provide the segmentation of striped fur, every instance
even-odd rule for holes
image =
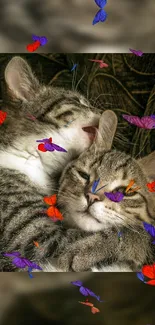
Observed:
[[[91,141],[87,133],[83,131],[82,127],[98,124],[99,116],[91,111],[89,103],[78,93],[58,88],[54,88],[39,84],[27,63],[21,57],[14,57],[9,63],[5,70],[6,92],[4,95],[4,104],[2,109],[7,112],[7,119],[0,127],[0,220],[1,224],[0,247],[0,252],[18,251],[24,256],[36,262],[46,271],[53,270],[51,263],[53,257],[58,255],[64,251],[67,243],[71,243],[85,235],[84,231],[71,230],[67,230],[52,222],[43,211],[47,208],[43,201],[44,196],[57,193],[59,177],[66,164],[90,146]],[[53,137],[53,142],[65,148],[68,153],[54,152],[42,152],[37,150],[37,146],[36,139]],[[13,271],[15,269],[9,259],[0,256],[0,271]],[[33,241],[38,241],[44,250],[40,250],[34,246]],[[37,119],[33,120],[26,115],[32,115]],[[66,127],[66,125],[70,120],[74,121]]]
[[[68,253],[68,257],[63,255],[59,260],[58,264],[65,268],[70,264],[75,271],[82,271],[88,269],[91,265],[98,266],[99,270],[109,271],[114,263],[118,262],[125,263],[127,269],[136,270],[140,268],[144,263],[155,261],[155,257],[151,245],[151,238],[144,230],[142,226],[142,221],[149,223],[155,223],[155,193],[150,193],[147,188],[146,184],[155,178],[154,166],[155,164],[155,152],[141,160],[137,161],[125,153],[110,149],[112,140],[115,133],[116,125],[115,117],[113,117],[106,111],[101,118],[99,125],[99,131],[98,138],[87,151],[83,153],[75,160],[68,165],[61,176],[59,189],[58,202],[64,214],[67,225],[72,227],[79,228],[91,233],[95,231],[94,238],[92,234],[91,243],[87,237],[81,246],[74,246]],[[124,199],[118,203],[113,202],[104,196],[104,192],[116,192],[120,191],[125,194]],[[140,186],[141,189],[130,194],[124,192],[131,179],[135,179],[135,185],[132,187]],[[106,187],[97,192],[93,199],[91,192],[92,183],[100,177],[100,182],[97,189],[105,185]],[[122,231],[122,241],[118,240],[118,231]],[[124,271],[124,264],[121,270]],[[92,199],[89,200],[90,194]]]

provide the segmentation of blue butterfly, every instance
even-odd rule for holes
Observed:
[[[78,65],[79,64],[74,64],[71,70],[71,71],[75,70]]]
[[[149,234],[152,238],[153,242],[152,240],[152,244],[155,244],[155,227],[152,225],[145,222],[143,222],[144,228]]]
[[[93,25],[94,25],[101,21],[102,22],[104,22],[105,21],[107,17],[107,13],[103,10],[103,7],[107,4],[107,0],[95,0],[95,2],[98,6],[100,9],[95,16],[93,21],[92,24]]]

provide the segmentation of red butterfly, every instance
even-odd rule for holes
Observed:
[[[155,285],[155,263],[152,265],[144,265],[142,269],[142,271],[143,275],[151,279],[152,280],[147,281],[147,284],[151,285]]]
[[[151,183],[147,183],[148,190],[151,192],[155,192],[155,181]]]
[[[86,305],[91,307],[91,312],[94,314],[98,312],[100,312],[100,310],[98,308],[94,307],[94,304],[90,302],[88,302],[88,300],[85,302],[80,302],[79,300],[79,303]]]
[[[59,210],[55,207],[57,201],[56,194],[53,195],[49,197],[44,197],[44,202],[49,205],[51,205],[47,210],[46,212],[49,217],[52,218],[53,221],[55,222],[59,220],[62,221],[64,219],[62,215]]]
[[[2,124],[5,120],[7,116],[7,113],[5,112],[0,110],[0,124]]]

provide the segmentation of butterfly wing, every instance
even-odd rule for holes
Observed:
[[[95,4],[96,3],[98,7],[102,9],[107,3],[107,0],[95,0]]]
[[[143,124],[144,125],[143,128],[148,129],[150,129],[155,128],[155,120],[153,119],[149,116],[145,116],[141,118],[141,121]]]
[[[86,296],[90,295],[89,294],[87,290],[87,288],[86,288],[82,286],[81,286],[79,290],[82,295]]]
[[[135,54],[136,51],[132,49],[129,48],[130,51]]]
[[[96,191],[95,194],[103,188],[107,186],[109,184],[107,184],[103,186]]]
[[[64,219],[63,216],[59,210],[55,207],[55,217],[59,220],[63,220]]]
[[[35,269],[42,270],[42,268],[40,266],[33,262],[25,258],[23,258],[24,263],[25,261],[26,266],[29,266],[27,267],[32,269],[30,270]]]
[[[152,225],[145,222],[143,222],[144,228],[152,237],[155,237],[155,227]]]
[[[143,275],[151,279],[154,279],[155,277],[155,264],[151,265],[145,265],[142,267],[142,271]]]
[[[141,120],[142,119],[137,116],[133,116],[122,114],[124,115],[122,115],[125,120],[126,120],[131,124],[135,125],[141,128],[145,127],[144,126],[144,125],[141,121]]]
[[[97,308],[96,307],[92,307],[91,310],[92,313],[95,314],[101,311]]]
[[[78,64],[74,64],[71,70],[72,71],[76,69],[74,68],[76,68]]]
[[[55,144],[53,144],[53,148],[57,151],[63,152],[67,152],[67,150]]]
[[[120,192],[113,193],[111,192],[107,193],[109,192],[104,192],[105,196],[111,200],[111,201],[115,202],[119,202],[124,198],[124,194]]]
[[[147,183],[147,186],[150,192],[155,192],[155,181],[151,183]]]
[[[44,202],[49,205],[55,205],[57,201],[57,197],[55,193],[54,195],[48,197],[44,197]]]
[[[142,272],[137,272],[137,275],[138,279],[142,281],[143,283],[144,281],[144,276]]]
[[[12,261],[12,262],[16,267],[21,268],[25,268],[26,266],[26,264],[23,258],[21,257],[15,257]]]
[[[0,111],[0,125],[4,122],[7,116],[7,113],[1,110]]]
[[[48,151],[45,149],[45,144],[42,143],[38,145],[38,150],[44,152]]]
[[[90,59],[88,60],[90,61],[100,63],[104,62],[102,60]]]
[[[92,25],[94,25],[100,22],[104,22],[105,21],[107,17],[107,13],[102,9],[100,9],[96,14],[92,23]]]
[[[87,291],[88,295],[89,295],[93,297],[97,298],[96,294],[94,292],[87,288],[85,288]],[[99,298],[100,298],[100,297],[99,296]]]
[[[49,141],[49,139],[45,138],[47,139],[37,140],[35,141],[37,142],[44,142],[44,143]]]
[[[80,281],[73,281],[70,283],[76,286],[80,286],[81,287],[83,283]]]
[[[18,252],[14,252],[10,253],[3,253],[3,256],[10,257],[15,257],[13,256],[18,257],[22,255]]]
[[[143,54],[144,53],[140,50],[138,50],[137,53],[138,56],[142,56]]]
[[[56,207],[52,206],[51,207],[50,206],[46,212],[49,217],[53,219],[53,218],[59,220],[63,220],[64,219],[62,215],[58,209]],[[54,219],[53,221],[55,221]]]
[[[53,152],[54,151],[54,147],[52,143],[45,143],[44,146],[47,151],[49,151]]]
[[[135,181],[133,180],[131,180],[125,191],[127,193],[130,188],[134,185]]]
[[[32,35],[32,40],[35,41],[39,41],[40,39],[40,37],[35,35]]]
[[[146,282],[147,284],[155,286],[155,280],[151,280]]]
[[[104,62],[100,63],[100,68],[108,67],[109,66],[105,63]]]
[[[100,180],[100,178],[97,180],[95,180],[92,186],[92,193],[96,193],[95,192]]]
[[[89,302],[80,302],[79,300],[79,303],[89,306],[93,307],[93,304]]]

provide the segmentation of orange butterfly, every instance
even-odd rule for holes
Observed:
[[[59,220],[62,221],[64,219],[62,215],[59,210],[55,207],[57,201],[56,194],[53,195],[49,197],[44,197],[44,202],[49,205],[51,205],[47,210],[46,212],[49,217],[52,218],[53,221],[55,222]]]
[[[155,181],[151,183],[147,183],[148,190],[151,192],[155,192]]]
[[[130,193],[134,192],[140,189],[142,187],[137,187],[131,190],[129,189],[134,185],[135,181],[133,180],[131,180],[125,191],[127,194],[127,192]]]
[[[7,113],[1,110],[0,111],[0,124],[2,124],[5,120],[6,119]]]
[[[40,248],[39,243],[35,241],[33,241],[33,242],[36,247],[41,249],[43,248]]]
[[[86,305],[91,307],[91,312],[94,314],[98,312],[100,312],[100,310],[98,308],[94,307],[94,304],[90,302],[86,301],[87,302],[80,302],[79,300],[79,303]]]

